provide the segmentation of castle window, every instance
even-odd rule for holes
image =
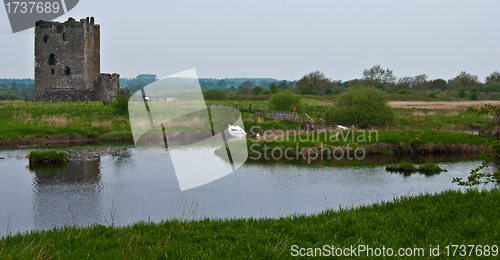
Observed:
[[[51,53],[49,59],[49,65],[56,65],[56,63],[55,54]]]
[[[70,75],[71,73],[71,71],[69,67],[65,67],[65,75]]]
[[[51,69],[51,74],[54,75],[54,71],[55,73],[54,69]]]
[[[43,38],[44,43],[47,43],[48,39],[48,35],[46,33]]]
[[[63,41],[67,41],[67,37],[65,33],[63,33],[63,37],[62,35]]]

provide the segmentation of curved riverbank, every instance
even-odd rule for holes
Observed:
[[[271,218],[176,220],[163,221],[159,223],[143,222],[121,227],[111,223],[106,226],[98,224],[90,226],[69,226],[2,237],[1,242],[0,258],[58,258],[71,259],[86,258],[113,259],[134,258],[213,259],[263,258],[274,259],[288,258],[297,254],[297,248],[322,248],[312,252],[317,256],[327,256],[329,250],[321,250],[325,245],[337,248],[356,248],[361,245],[373,248],[392,248],[396,257],[400,248],[410,248],[419,253],[420,257],[430,258],[431,249],[437,248],[434,253],[453,257],[453,249],[445,249],[452,244],[481,246],[480,251],[473,251],[474,255],[486,252],[491,256],[499,256],[498,248],[500,241],[497,231],[500,227],[500,210],[489,210],[500,207],[500,190],[495,189],[488,191],[467,190],[467,192],[455,191],[446,191],[441,193],[399,197],[389,202],[376,203],[372,205],[335,210],[329,209],[319,214],[309,215],[294,215],[275,219]],[[364,257],[374,257],[363,252]],[[415,258],[413,254],[405,258]],[[460,252],[455,252],[456,258]]]

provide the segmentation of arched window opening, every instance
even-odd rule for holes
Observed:
[[[67,41],[67,37],[65,33],[63,33],[63,37],[62,35],[63,41]]]
[[[43,38],[44,43],[47,43],[48,39],[48,35],[46,33]]]
[[[56,65],[56,63],[55,54],[51,53],[53,54],[50,54],[49,61],[49,65]]]
[[[71,71],[69,67],[65,67],[65,75],[70,75],[71,73]]]

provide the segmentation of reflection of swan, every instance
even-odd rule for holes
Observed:
[[[231,136],[236,137],[245,137],[247,135],[245,131],[240,126],[236,125],[234,126],[229,124],[228,127],[228,131]]]

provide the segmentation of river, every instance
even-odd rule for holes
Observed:
[[[470,171],[480,163],[477,156],[456,158],[448,156],[436,157],[415,157],[410,160],[415,162],[433,161],[448,171],[430,176],[418,174],[406,175],[384,171],[388,163],[411,159],[402,157],[368,157],[361,161],[317,161],[310,164],[295,161],[259,162],[248,161],[233,173],[207,184],[185,191],[181,191],[168,153],[152,153],[126,145],[92,145],[67,148],[71,156],[67,166],[58,168],[30,169],[28,160],[23,156],[30,150],[44,149],[37,147],[20,148],[0,151],[0,188],[0,236],[10,233],[23,232],[36,229],[46,229],[68,225],[89,225],[95,223],[118,226],[141,221],[159,221],[172,218],[193,219],[205,217],[218,218],[278,217],[294,214],[315,214],[327,209],[349,208],[381,201],[391,201],[396,197],[438,192],[449,189],[463,189],[451,181],[455,177],[467,177]]]

